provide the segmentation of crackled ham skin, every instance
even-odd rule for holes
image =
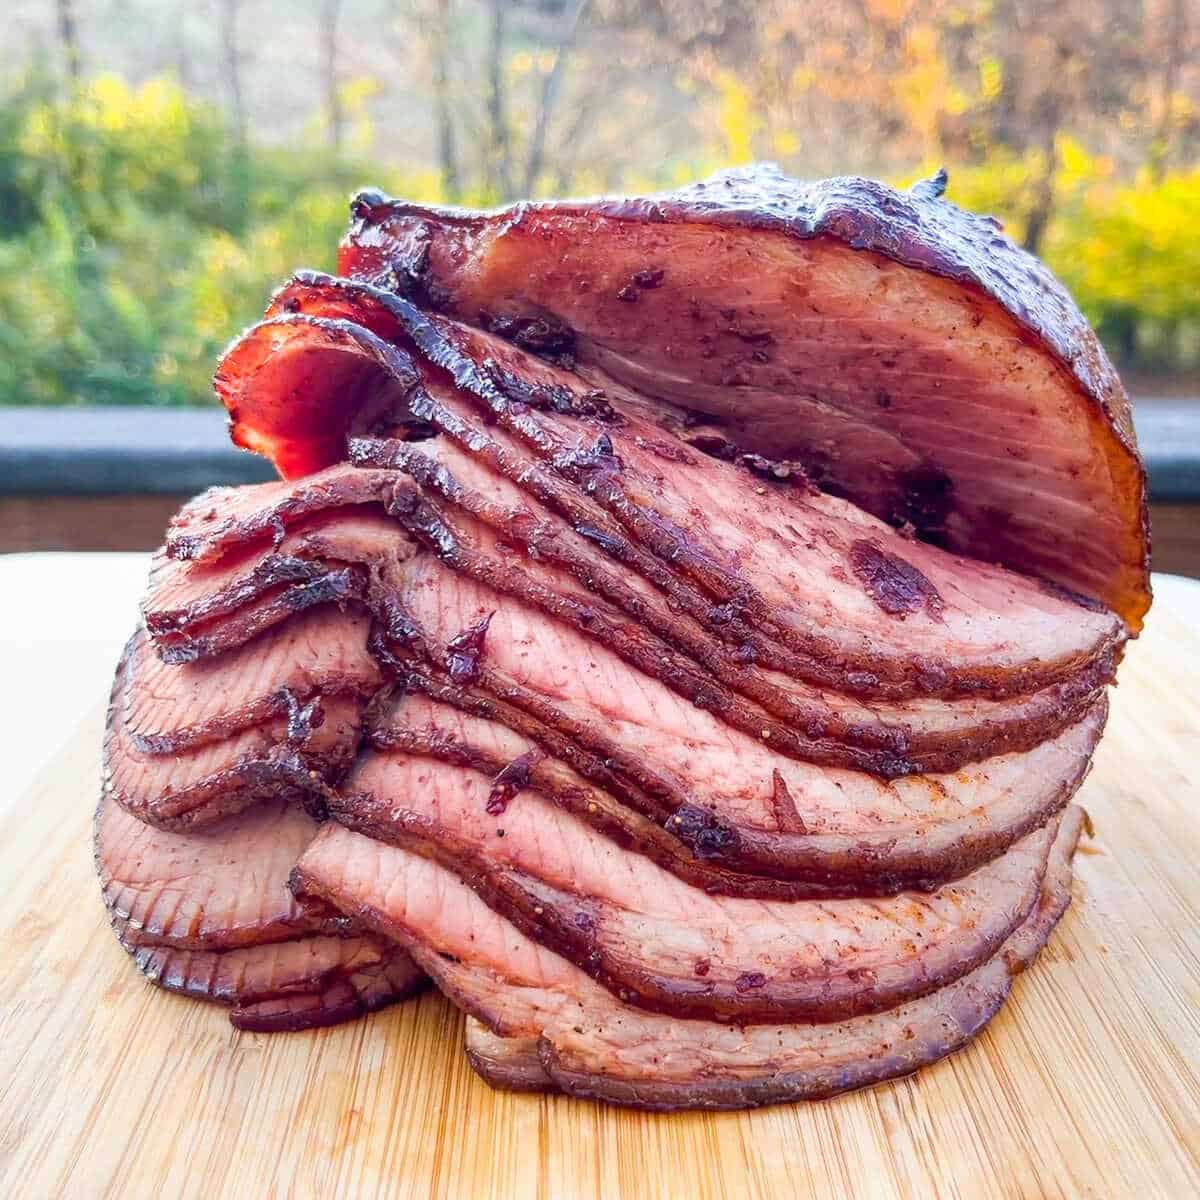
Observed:
[[[528,202],[487,214],[434,208],[363,192],[357,199],[338,269],[498,332],[545,356],[569,363],[587,380],[594,368],[644,394],[707,414],[741,446],[774,459],[799,459],[819,483],[887,521],[904,522],[955,551],[1038,575],[1106,604],[1136,632],[1149,602],[1145,484],[1124,389],[1081,313],[1046,268],[1004,236],[996,222],[959,209],[928,183],[903,193],[871,180],[849,177],[803,184],[763,165],[730,171],[670,193],[642,198]]]
[[[514,1073],[524,1088],[542,1086],[526,1055],[533,1040],[548,1081],[569,1093],[647,1108],[740,1108],[797,1099],[816,1099],[909,1073],[964,1046],[1000,1008],[1015,976],[1035,957],[1070,901],[1070,861],[1083,821],[1082,810],[1071,808],[1057,829],[1037,902],[1026,919],[987,962],[944,988],[885,1012],[830,1023],[738,1026],[656,1015],[630,1008],[571,964],[525,937],[513,924],[487,906],[456,875],[428,859],[330,825],[309,848],[293,874],[293,888],[325,899],[370,927],[401,942],[448,996],[498,1036],[525,1039],[524,1051],[511,1070],[492,1076],[500,1086]]]

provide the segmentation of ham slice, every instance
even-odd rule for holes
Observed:
[[[408,955],[379,937],[316,937],[220,951],[185,950],[130,941],[117,922],[117,935],[147,978],[166,990],[231,1006],[230,1021],[236,1028],[265,1032],[295,1031],[341,1023],[410,996],[423,985],[425,976]]]
[[[1000,756],[944,776],[911,775],[887,782],[871,774],[824,768],[783,755],[766,738],[752,738],[678,696],[654,678],[636,672],[607,647],[442,567],[436,560],[418,558],[409,564],[400,586],[400,604],[427,638],[430,657],[447,661],[452,642],[488,622],[464,702],[474,714],[509,725],[684,842],[697,857],[731,870],[820,884],[892,887],[901,880],[921,887],[994,855],[1014,837],[1042,823],[1072,795],[1084,776],[1107,712],[1102,698],[1079,723],[1027,753]],[[415,684],[441,694],[437,675],[417,670]]]
[[[965,878],[927,894],[907,892],[888,899],[756,900],[711,896],[675,878],[644,857],[622,849],[535,792],[521,792],[498,813],[496,784],[478,772],[431,759],[375,754],[359,764],[333,804],[338,821],[382,840],[421,851],[452,869],[487,902],[536,940],[574,962],[623,999],[642,1008],[721,1021],[829,1020],[888,1007],[950,981],[987,958],[1028,914],[1036,898],[1051,838],[1048,827],[1036,831]]]
[[[1064,681],[1007,702],[970,697],[951,703],[927,698],[869,703],[763,667],[730,647],[638,575],[616,570],[591,541],[561,523],[504,477],[491,476],[451,439],[439,438],[414,445],[398,441],[355,440],[350,447],[354,460],[393,464],[411,476],[421,488],[396,489],[388,506],[414,537],[451,567],[570,624],[613,649],[633,667],[659,678],[674,691],[755,737],[767,729],[774,745],[809,761],[855,767],[892,775],[934,770],[948,771],[989,755],[1032,747],[1077,719],[1094,702],[1113,666],[1109,657]]]
[[[596,368],[648,397],[707,413],[738,445],[772,459],[800,459],[821,484],[885,520],[908,521],[952,550],[1042,576],[1102,602],[1136,630],[1149,603],[1145,485],[1124,389],[1081,313],[1045,267],[1002,235],[996,222],[961,210],[928,184],[903,193],[859,177],[800,183],[759,165],[654,197],[529,203],[487,214],[434,208],[362,194],[338,268],[499,331],[520,345],[574,365],[584,379]]]
[[[298,864],[292,886],[324,898],[408,947],[445,993],[498,1036],[522,1039],[507,1070],[493,1076],[501,1086],[514,1069],[529,1087],[543,1083],[531,1070],[527,1051],[534,1042],[547,1080],[573,1094],[650,1108],[740,1108],[788,1100],[820,1098],[908,1073],[964,1046],[1000,1008],[1015,976],[1034,958],[1069,903],[1070,859],[1084,818],[1080,809],[1070,809],[1055,835],[1037,905],[993,958],[947,986],[883,1013],[820,1024],[730,1026],[645,1013],[623,1004],[577,968],[533,942],[483,902],[452,873],[423,857],[378,843],[335,826],[327,827]],[[472,1055],[472,1061],[487,1068],[488,1056]]]
[[[130,646],[121,714],[131,746],[140,754],[167,755],[219,741],[290,714],[318,695],[369,698],[383,682],[377,663],[367,650],[370,621],[365,613],[329,609],[309,610],[219,658],[207,658],[183,665],[165,664],[155,653],[145,629],[136,633]]]
[[[320,827],[311,816],[282,802],[269,800],[200,832],[174,833],[151,828],[132,817],[107,796],[102,796],[95,816],[94,843],[103,899],[120,941],[146,976],[166,989],[232,1006],[231,1021],[237,1028],[267,1031],[309,1028],[347,1020],[407,996],[420,986],[423,975],[407,954],[379,937],[365,933],[354,921],[320,902],[300,902],[287,887],[289,873]]]
[[[807,846],[810,871],[786,879],[735,871],[696,853],[665,828],[578,773],[560,758],[546,756],[540,745],[507,725],[472,714],[471,698],[463,690],[432,684],[428,694],[409,692],[373,723],[367,743],[384,762],[365,757],[332,806],[341,821],[386,841],[400,833],[390,814],[420,807],[430,799],[394,781],[365,794],[352,783],[366,773],[410,772],[426,758],[467,769],[490,781],[486,799],[470,810],[482,825],[482,847],[504,850],[498,830],[504,828],[504,843],[511,835],[506,822],[492,818],[488,805],[532,805],[553,828],[569,813],[627,851],[634,851],[706,894],[771,899],[793,899],[892,894],[907,887],[930,889],[995,857],[1028,831],[1038,828],[1067,802],[1075,781],[1055,791],[1015,786],[990,793],[985,789],[956,821],[946,805],[920,802],[921,791],[914,791],[912,808],[874,815],[857,812],[843,796],[844,812],[821,811],[819,793],[791,795],[783,775],[771,781],[768,794],[781,828],[778,840],[796,856]],[[860,853],[851,849],[870,832],[876,835]],[[493,803],[492,791],[498,779],[502,787]],[[815,865],[824,862],[826,874],[819,876]],[[1072,753],[1061,743],[1056,752]],[[926,801],[938,794],[931,786]]]
[[[259,485],[255,495],[241,497],[237,514],[229,519],[202,561],[170,559],[168,547],[152,574],[152,588],[142,607],[160,657],[168,664],[188,663],[230,651],[312,606],[320,609],[319,621],[324,621],[332,602],[343,608],[369,609],[378,617],[386,617],[388,588],[383,581],[394,576],[415,548],[408,535],[375,504],[340,503],[339,496],[359,494],[358,475],[372,475],[372,490],[382,493],[394,485],[394,472],[361,472],[348,465],[327,472],[326,486],[315,493],[326,507],[314,508],[314,491],[306,485],[293,485],[281,494],[276,485]],[[317,575],[303,582],[256,593],[257,582],[282,570],[292,572],[311,567]],[[277,530],[278,544],[256,549],[264,524]],[[197,502],[191,502],[176,519],[185,521]],[[293,503],[296,490],[306,493],[301,502]]]
[[[263,798],[272,797],[320,805],[329,785],[349,764],[359,742],[363,702],[345,696],[313,697],[303,707],[295,706],[285,715],[219,740],[169,754],[144,753],[135,747],[125,719],[125,691],[136,634],[118,667],[108,711],[103,760],[103,792],[142,821],[170,831],[198,827],[241,810]]]
[[[334,508],[371,503],[379,498],[380,488],[389,484],[390,474],[367,471],[351,473],[336,469],[320,473],[298,484],[287,481],[235,487],[212,487],[186,504],[169,523],[165,547],[167,558],[211,563],[245,544],[282,542],[286,527],[311,515]]]
[[[427,419],[429,409],[413,389],[414,360],[389,343],[394,339],[420,354],[422,376],[435,391],[444,370],[473,404],[535,452],[535,457],[613,514],[627,536],[704,591],[725,619],[734,614],[803,660],[813,681],[871,695],[1014,694],[1036,689],[1111,657],[1125,637],[1125,627],[1110,614],[1080,607],[1011,573],[954,557],[908,539],[835,497],[794,489],[778,494],[740,467],[698,454],[618,400],[617,390],[604,391],[603,409],[583,381],[478,330],[426,314],[377,290],[308,276],[281,292],[273,308],[307,307],[306,312],[264,321],[228,352],[219,377],[222,396],[243,425],[271,439],[291,439],[285,400],[237,364],[263,341],[273,345],[285,325],[293,376],[289,394],[302,387],[311,406],[325,389],[317,362],[358,356],[364,376],[391,381],[410,410]],[[333,421],[346,399],[329,388],[324,399]],[[361,326],[309,312],[353,312]]]
[[[192,627],[153,634],[156,651],[164,663],[174,665],[187,664],[214,657],[241,646],[299,613],[313,608],[333,605],[346,606],[363,598],[367,585],[365,577],[356,568],[321,564],[317,560],[315,577],[304,581],[271,589],[239,606]]]
[[[104,902],[112,918],[121,922],[126,940],[142,945],[216,951],[347,931],[348,920],[333,910],[305,909],[285,885],[292,866],[320,829],[319,823],[299,807],[272,798],[205,829],[183,833],[159,830],[138,820],[105,795],[97,807],[94,830],[96,864]]]

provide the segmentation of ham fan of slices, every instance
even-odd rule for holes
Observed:
[[[227,1004],[239,1029],[292,1030],[358,1017],[432,983],[465,1012],[469,1063],[495,1087],[558,1091],[649,1108],[726,1108],[821,1097],[911,1072],[963,1046],[997,1011],[1070,902],[1071,857],[1087,818],[1072,802],[1105,726],[1108,684],[1149,603],[1143,475],[1120,382],[1062,287],[988,222],[945,202],[936,179],[903,193],[857,178],[803,185],[758,167],[656,198],[527,204],[489,214],[358,197],[336,277],[300,271],[221,358],[215,381],[237,443],[271,459],[280,482],[206,491],[172,519],[112,689],[94,845],[104,900],[121,944],[161,987]]]

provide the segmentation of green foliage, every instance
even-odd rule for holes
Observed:
[[[1051,218],[1040,252],[1096,328],[1109,351],[1121,363],[1153,370],[1194,368],[1200,361],[1200,244],[1194,230],[1200,214],[1200,168],[1194,167],[1155,179],[1145,171],[1131,183],[1117,180],[1112,161],[1091,155],[1069,137],[1058,138]],[[1000,216],[1009,235],[1019,240],[1024,236],[1024,216],[1032,206],[1035,181],[1042,177],[1046,164],[1036,152],[1022,157],[994,149],[983,164],[951,169],[949,196],[964,207]]]
[[[384,172],[319,151],[274,151],[238,145],[217,111],[189,96],[170,80],[154,79],[136,89],[116,77],[98,77],[64,101],[33,77],[7,97],[0,115],[0,404],[170,404],[210,402],[214,359],[231,334],[260,315],[270,291],[299,265],[332,269],[336,245],[346,225],[348,195],[363,182],[393,183]]]
[[[210,402],[214,358],[231,335],[259,315],[271,290],[299,265],[330,269],[347,217],[347,196],[364,181],[419,198],[437,198],[433,174],[413,173],[400,180],[375,165],[318,150],[272,150],[239,144],[218,110],[190,96],[169,79],[154,79],[136,88],[113,76],[98,77],[65,99],[33,72],[0,104],[0,404],[173,404]],[[1120,359],[1153,368],[1192,366],[1200,359],[1200,245],[1193,226],[1200,211],[1200,168],[1121,183],[1111,163],[1062,138],[1056,148],[1052,214],[1041,249]],[[1020,155],[994,147],[973,155],[973,165],[951,166],[951,197],[969,208],[996,213],[1018,239],[1047,167],[1036,152]],[[719,157],[745,159],[760,134],[752,108],[732,77],[723,81]],[[691,177],[700,164],[682,160],[660,164],[659,183]],[[799,152],[778,131],[771,149],[786,159]],[[355,144],[369,146],[369,131]]]
[[[1157,182],[1143,177],[1131,185],[1105,181],[1080,187],[1066,201],[1062,215],[1049,232],[1046,252],[1113,352],[1128,361],[1194,366],[1200,363],[1200,241],[1195,234],[1200,211],[1200,167],[1167,175]]]

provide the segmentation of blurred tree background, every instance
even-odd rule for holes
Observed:
[[[769,157],[800,177],[860,171],[905,183],[946,164],[953,200],[996,215],[1067,282],[1121,365],[1147,388],[1200,390],[1200,0],[827,0],[815,5],[766,0],[9,0],[0,64],[0,404],[206,403],[214,354],[235,331],[259,315],[269,291],[296,266],[331,267],[351,191],[367,182],[410,197],[474,204],[538,195],[668,187],[727,165]]]

